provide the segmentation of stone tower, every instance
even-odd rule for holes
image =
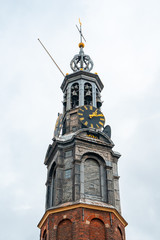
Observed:
[[[101,110],[102,103],[101,98],[101,92],[103,88],[103,84],[98,75],[90,72],[93,66],[93,63],[89,56],[84,54],[84,44],[82,41],[83,36],[80,23],[80,42],[79,46],[80,50],[79,54],[75,55],[71,63],[71,67],[73,73],[66,75],[62,83],[61,88],[63,92],[63,114],[58,114],[58,118],[55,126],[53,143],[49,145],[46,155],[44,163],[47,167],[46,196],[46,207],[45,212],[38,225],[40,229],[40,240],[125,240],[125,227],[127,224],[121,214],[119,190],[119,177],[117,167],[118,160],[121,155],[113,150],[114,145],[111,139],[111,129],[109,125],[105,126],[105,118]]]

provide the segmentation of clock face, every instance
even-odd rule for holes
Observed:
[[[59,112],[58,116],[55,126],[54,133],[54,137],[58,137],[62,128],[63,123],[62,125],[63,114],[60,114]]]
[[[79,120],[80,120],[83,125],[89,128],[89,127],[92,128],[102,128],[104,126],[105,120],[104,116],[100,110],[90,105],[86,105],[81,107],[80,107],[78,111]]]

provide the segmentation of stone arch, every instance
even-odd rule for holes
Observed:
[[[104,240],[106,239],[105,226],[103,221],[98,218],[93,218],[90,223],[89,230],[89,240]]]
[[[106,166],[106,165],[105,161],[102,156],[95,152],[87,152],[84,154],[83,155],[81,158],[82,163],[83,162],[87,160],[86,159],[91,157],[92,158],[96,160],[100,165]]]
[[[53,171],[54,171],[56,167],[56,163],[54,161],[53,164],[52,164],[48,173],[48,179],[52,177],[53,173]]]
[[[81,179],[81,189],[80,187],[81,194],[81,198],[87,198],[96,200],[101,201],[107,202],[107,196],[106,186],[107,188],[106,179],[107,179],[106,176],[105,161],[104,160],[101,156],[97,154],[92,152],[88,152],[83,155],[81,161],[81,169],[80,173]]]
[[[65,219],[61,221],[60,221],[57,227],[57,240],[72,240],[72,223],[69,219]]]

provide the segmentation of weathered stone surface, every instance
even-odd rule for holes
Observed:
[[[49,199],[53,199],[52,204],[56,205],[60,202],[64,202],[77,200],[81,198],[87,198],[100,201],[107,202],[115,206],[115,202],[117,201],[116,205],[117,209],[120,209],[119,192],[118,182],[117,163],[118,159],[116,159],[116,156],[112,154],[112,148],[105,139],[103,136],[100,141],[100,139],[92,139],[91,137],[87,137],[89,132],[84,129],[77,133],[70,135],[63,136],[61,142],[61,139],[54,143],[55,148],[53,151],[52,159],[48,160],[49,165],[48,168],[48,182],[50,177],[56,178],[52,182],[50,186],[51,190],[53,188],[52,184],[54,183],[54,191],[47,190],[47,194]],[[55,174],[50,173],[55,170]],[[75,119],[74,113],[72,118]],[[48,203],[45,205],[49,206]],[[52,167],[54,163],[54,168]]]

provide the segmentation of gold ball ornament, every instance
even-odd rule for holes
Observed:
[[[79,48],[82,48],[80,47],[84,48],[84,46],[85,46],[83,42],[80,42],[79,44]]]

